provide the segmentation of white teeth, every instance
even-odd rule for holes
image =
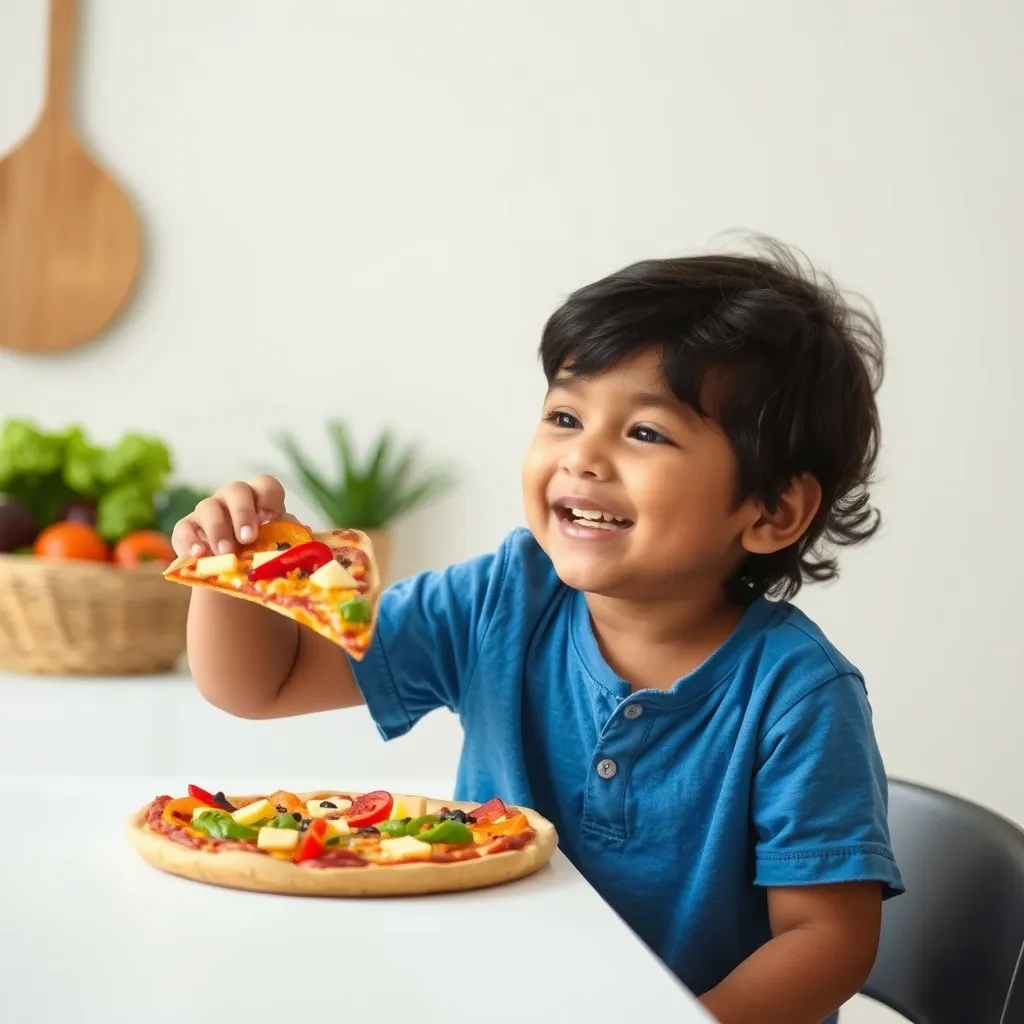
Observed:
[[[582,520],[597,522],[602,520],[609,523],[620,524],[626,521],[622,518],[595,510],[570,508],[569,512],[576,518]]]
[[[591,529],[616,530],[620,528],[620,524],[613,523],[600,520],[595,520],[579,519],[576,524]]]

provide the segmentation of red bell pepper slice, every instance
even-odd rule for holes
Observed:
[[[213,795],[201,788],[192,784],[188,784],[188,791],[189,796],[211,807],[218,807],[220,806]]]
[[[326,835],[328,828],[326,819],[320,818],[315,818],[311,822],[299,842],[294,858],[295,862],[300,862],[318,857],[326,847]]]
[[[311,573],[333,560],[334,555],[332,549],[326,544],[320,541],[309,541],[283,551],[276,557],[251,570],[247,575],[248,580],[252,582],[283,577],[293,570],[298,569]]]
[[[474,819],[474,823],[479,824],[486,824],[493,821],[506,813],[506,807],[500,798],[495,797],[467,813]]]
[[[362,795],[354,800],[345,818],[350,828],[363,828],[387,819],[393,808],[394,802],[392,794],[383,790],[378,790]]]

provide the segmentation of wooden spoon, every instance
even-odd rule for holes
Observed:
[[[77,0],[50,0],[48,89],[43,111],[32,133],[0,165],[0,346],[23,351],[50,352],[69,348],[91,339],[119,314],[136,281],[141,249],[140,226],[131,202],[109,175],[91,158],[75,135],[70,112],[70,100]]]

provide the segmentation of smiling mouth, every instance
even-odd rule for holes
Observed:
[[[554,510],[557,517],[564,522],[571,523],[577,526],[589,529],[611,531],[620,531],[629,529],[634,525],[633,521],[627,518],[615,516],[604,511],[582,507],[555,505]]]

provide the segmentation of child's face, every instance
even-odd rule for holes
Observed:
[[[730,444],[714,422],[705,420],[675,398],[662,378],[657,351],[649,351],[599,376],[565,383],[555,382],[546,398],[541,422],[524,461],[523,473],[524,500],[529,526],[565,583],[585,592],[643,600],[678,595],[681,589],[720,585],[743,557],[742,535],[758,518],[758,509],[751,504],[735,505],[737,463]],[[590,513],[591,520],[599,511],[617,518],[592,525],[569,509]]]

